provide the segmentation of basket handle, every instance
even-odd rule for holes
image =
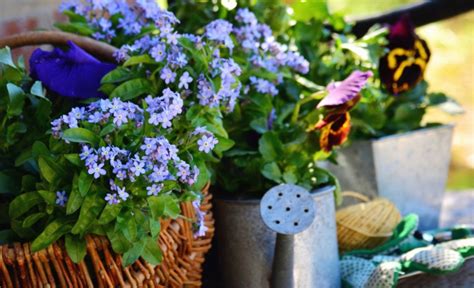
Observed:
[[[366,203],[370,201],[370,198],[366,196],[361,193],[356,192],[352,191],[345,191],[341,193],[343,197],[350,197],[359,200],[364,203]]]
[[[49,44],[56,46],[63,46],[67,45],[67,41],[72,41],[77,45],[91,54],[102,60],[110,62],[116,62],[116,61],[113,55],[118,49],[111,45],[91,38],[78,35],[71,33],[59,31],[31,31],[0,38],[0,48],[3,47],[8,46],[12,49],[27,46]]]

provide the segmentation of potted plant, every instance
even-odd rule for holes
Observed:
[[[232,58],[230,38],[221,37],[222,26],[211,24],[206,35],[179,34],[174,28],[178,21],[173,14],[158,7],[155,1],[141,1],[131,4],[121,1],[112,1],[109,5],[80,1],[61,6],[71,22],[58,24],[59,29],[77,34],[57,32],[34,32],[1,40],[11,46],[49,43],[66,45],[65,51],[58,47],[51,51],[36,50],[30,60],[31,77],[38,82],[33,82],[21,64],[15,66],[7,49],[1,50],[1,69],[2,105],[1,115],[3,120],[1,149],[10,149],[5,167],[14,172],[2,173],[2,184],[11,182],[19,185],[7,187],[16,196],[9,203],[10,228],[1,233],[7,257],[1,261],[3,282],[59,284],[63,286],[94,285],[143,285],[152,283],[172,287],[201,286],[201,265],[214,231],[206,185],[214,176],[212,166],[233,143],[223,125],[222,116],[233,111],[241,86],[241,69]],[[83,49],[102,55],[116,60],[115,64],[101,61]],[[24,268],[24,256],[32,269],[20,277],[16,267]],[[21,181],[11,181],[15,172]],[[28,140],[18,138],[27,131]],[[10,244],[20,239],[24,244]],[[83,44],[82,48],[67,39]],[[51,261],[52,265],[41,263]]]
[[[434,123],[423,123],[423,117],[430,107],[438,107],[452,114],[463,112],[456,102],[442,93],[428,92],[428,83],[422,79],[430,58],[430,51],[425,41],[416,34],[413,25],[407,17],[403,17],[386,31],[374,29],[360,39],[354,39],[346,35],[335,36],[335,45],[328,46],[340,53],[349,63],[358,63],[349,59],[358,59],[360,65],[370,68],[376,76],[374,81],[362,92],[362,99],[352,112],[353,127],[350,145],[339,150],[337,159],[338,165],[329,164],[328,168],[339,178],[342,188],[357,191],[370,196],[381,196],[390,199],[405,214],[413,212],[420,215],[420,227],[425,229],[437,227],[449,166],[453,126]]]
[[[358,101],[360,92],[371,73],[357,71],[341,83],[333,83],[326,88],[315,84],[303,76],[308,73],[308,62],[300,60],[300,65],[295,65],[294,58],[302,60],[293,43],[284,44],[275,40],[276,36],[267,25],[260,23],[252,11],[238,8],[227,12],[227,21],[219,20],[222,27],[233,27],[225,34],[237,41],[233,50],[237,63],[244,67],[242,82],[244,92],[234,111],[224,118],[224,125],[235,145],[223,155],[221,162],[216,167],[216,184],[212,186],[216,197],[217,253],[220,281],[231,287],[268,287],[276,235],[267,228],[260,219],[259,210],[260,199],[267,190],[281,183],[290,183],[300,185],[313,192],[317,207],[317,216],[312,228],[297,237],[297,266],[312,270],[308,273],[298,272],[299,282],[294,285],[312,285],[316,279],[324,285],[339,286],[338,263],[334,216],[335,206],[334,191],[337,181],[331,174],[317,165],[317,161],[328,159],[334,146],[342,144],[347,138],[349,131],[348,122],[350,118],[348,112]],[[194,23],[200,19],[186,19],[182,25],[189,31],[195,31]],[[196,13],[213,13],[207,4],[200,3]],[[178,12],[183,8],[178,1],[174,7]],[[213,26],[204,28],[205,35]]]

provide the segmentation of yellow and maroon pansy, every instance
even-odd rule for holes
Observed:
[[[328,95],[318,104],[317,108],[325,107],[327,111],[325,117],[316,124],[313,128],[321,131],[320,140],[320,146],[323,151],[330,152],[334,147],[342,144],[347,140],[351,126],[349,111],[358,103],[361,97],[359,93],[365,85],[368,78],[372,76],[372,72],[368,71],[367,72],[355,71],[342,82],[335,83],[331,83],[327,88]]]
[[[415,33],[414,26],[411,22],[408,16],[403,16],[400,20],[390,27],[390,32],[388,36],[389,45],[388,43],[389,52],[380,59],[379,68],[379,72],[381,80],[390,93],[397,94],[405,92],[411,89],[423,79],[424,72],[430,57],[430,51],[425,41]]]

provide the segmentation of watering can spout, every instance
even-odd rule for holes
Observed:
[[[260,213],[264,223],[277,234],[272,270],[271,283],[271,288],[292,288],[296,287],[295,274],[295,254],[294,250],[295,246],[295,234],[299,233],[307,229],[312,223],[315,217],[315,206],[309,191],[300,186],[285,184],[274,187],[267,192],[262,199],[260,205]]]

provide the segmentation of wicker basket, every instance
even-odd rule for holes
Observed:
[[[205,223],[208,230],[204,237],[194,238],[190,221],[185,219],[167,220],[161,222],[162,229],[160,233],[158,242],[163,252],[163,262],[157,266],[153,266],[142,259],[138,259],[135,263],[126,268],[122,267],[122,256],[114,253],[109,242],[105,237],[93,236],[87,236],[87,254],[84,260],[78,264],[73,263],[67,254],[62,242],[58,242],[41,251],[30,253],[30,243],[17,243],[0,246],[0,287],[16,287],[20,288],[39,287],[158,287],[201,287],[202,265],[205,253],[210,250],[212,237],[214,233],[214,223],[210,201],[212,197],[207,186],[204,192],[205,196],[201,209],[206,212]],[[196,220],[196,214],[191,202],[180,204],[184,218]]]
[[[393,230],[400,221],[401,217],[400,213],[395,205],[387,199],[379,198],[371,201],[363,195],[353,192],[343,192],[343,197],[353,197],[365,202],[347,207],[337,211],[336,216],[337,229],[339,249],[342,252],[358,249],[371,249],[385,242],[392,234]]]
[[[161,247],[163,254],[163,260],[160,265],[154,266],[148,263],[141,258],[127,268],[122,268],[122,256],[114,253],[109,242],[105,237],[95,236],[87,236],[87,254],[84,260],[78,264],[73,263],[66,252],[62,241],[57,242],[45,249],[31,254],[30,247],[31,243],[15,243],[11,245],[0,245],[0,288],[61,287],[200,287],[204,257],[211,247],[211,241],[214,234],[214,222],[210,201],[212,197],[208,192],[209,185],[202,191],[205,196],[200,209],[205,213],[205,224],[208,229],[204,237],[194,238],[191,222],[196,220],[196,213],[191,203],[182,203],[181,208],[183,217],[175,220],[165,220],[161,222],[161,230],[157,244]],[[0,40],[0,47],[8,46],[13,49],[33,45],[49,44],[58,45],[65,45],[70,39],[93,55],[103,60],[114,61],[113,53],[117,48],[95,40],[69,33],[56,31],[36,31],[13,35]]]

